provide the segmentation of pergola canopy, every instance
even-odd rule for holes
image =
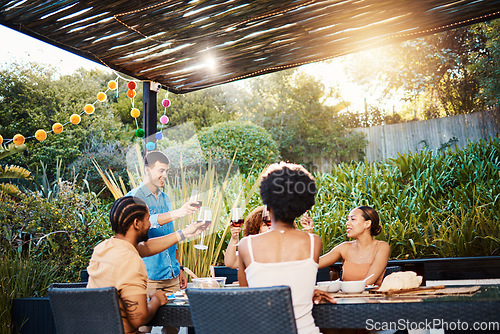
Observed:
[[[0,24],[4,25],[89,59],[103,64],[117,71],[145,81],[155,81],[174,93],[184,93],[212,86],[331,58],[386,44],[402,41],[433,33],[500,17],[500,0],[339,0],[321,1],[259,0],[251,1],[229,0],[178,0],[156,1],[126,0],[107,1],[99,0],[82,1],[68,0],[21,0],[17,1],[0,1]]]

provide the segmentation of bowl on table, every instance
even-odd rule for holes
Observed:
[[[335,292],[339,291],[340,287],[340,280],[336,280],[334,281],[325,281],[317,282],[317,289],[328,292]]]
[[[202,278],[196,278],[192,280],[193,282],[193,287],[196,288],[221,288],[225,287],[226,277],[204,277]]]
[[[345,293],[360,293],[364,291],[365,289],[366,284],[366,280],[362,280],[358,281],[344,281],[340,282],[340,290]]]

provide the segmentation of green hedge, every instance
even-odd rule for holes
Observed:
[[[242,173],[247,175],[251,170],[255,162],[254,170],[259,171],[268,164],[279,160],[279,149],[277,143],[273,140],[271,135],[265,129],[250,122],[244,122],[230,121],[217,124],[211,127],[201,130],[198,137],[201,146],[205,153],[215,159],[225,158],[231,160],[235,154],[235,164],[239,166]]]

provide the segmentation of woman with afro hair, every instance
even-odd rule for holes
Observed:
[[[294,224],[295,219],[303,214],[312,207],[315,201],[316,185],[313,177],[305,168],[299,165],[282,162],[278,164],[271,164],[264,172],[260,186],[260,192],[263,202],[268,208],[271,220],[270,232],[244,237],[239,244],[239,265],[238,276],[240,286],[258,287],[280,285],[287,285],[291,287],[292,298],[297,327],[299,334],[312,333],[319,333],[319,329],[315,326],[312,314],[313,296],[319,258],[322,248],[322,242],[319,236],[295,229]]]

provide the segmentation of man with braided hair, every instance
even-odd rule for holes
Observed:
[[[203,223],[194,223],[182,229],[164,236],[149,239],[148,232],[151,224],[149,219],[150,215],[146,203],[138,197],[126,196],[119,199],[114,203],[110,213],[110,222],[115,235],[96,246],[87,269],[89,276],[87,288],[114,287],[118,290],[120,307],[125,333],[137,333],[137,329],[151,320],[159,307],[167,303],[167,297],[164,291],[159,290],[151,294],[148,301],[146,289],[148,276],[145,265],[141,257],[150,256],[165,250],[180,241],[198,234],[203,230]]]

